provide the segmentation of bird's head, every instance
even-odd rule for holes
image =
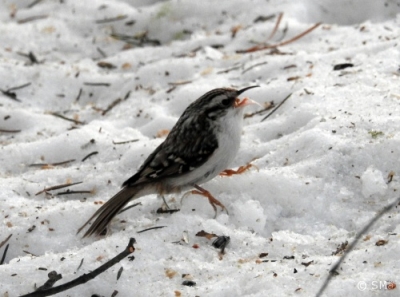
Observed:
[[[220,88],[212,90],[206,93],[191,104],[188,108],[188,110],[196,111],[205,115],[208,119],[215,120],[221,118],[229,114],[238,115],[242,115],[244,107],[253,104],[260,104],[248,98],[240,99],[238,97],[239,95],[252,88],[258,87],[260,86],[251,86],[238,90],[230,88]]]

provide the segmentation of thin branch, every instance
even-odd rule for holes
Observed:
[[[393,202],[386,206],[365,226],[363,228],[356,236],[352,243],[350,244],[344,253],[334,266],[329,270],[329,273],[326,279],[316,295],[316,297],[322,296],[323,291],[324,292],[332,278],[336,273],[336,272],[341,264],[349,254],[354,248],[360,239],[383,215],[389,211],[395,206],[400,204],[400,197]]]
[[[273,30],[272,31],[270,35],[267,39],[267,41],[271,39],[276,33],[278,29],[282,19],[283,15],[283,13],[280,13],[278,16],[278,17]]]
[[[188,84],[193,82],[191,81],[187,80],[189,81],[185,81],[171,82],[167,83],[172,86],[176,86]]]
[[[55,196],[59,196],[73,194],[91,194],[94,192],[90,190],[74,191],[66,190],[68,191],[63,192],[59,192],[55,194]]]
[[[257,18],[253,20],[254,23],[263,22],[265,22],[271,19],[275,18],[275,14],[273,14],[266,16],[262,16],[262,15],[257,17]]]
[[[178,212],[181,210],[179,209],[162,209],[161,207],[157,209],[156,213],[159,214],[163,214],[167,213],[168,214],[172,214],[176,212]]]
[[[242,71],[242,75],[243,74],[256,67],[263,65],[268,64],[268,62],[261,62],[259,63],[258,63],[249,67],[246,69]]]
[[[244,118],[249,118],[259,114],[265,113],[264,112],[269,110],[275,107],[274,103],[273,102],[273,101],[269,102],[268,102],[267,106],[264,108],[260,110],[256,111],[252,113],[246,113],[244,116]]]
[[[4,263],[5,259],[9,246],[9,244],[7,244],[3,253],[3,255],[0,261],[0,265],[2,265]]]
[[[159,229],[167,227],[168,226],[157,226],[149,228],[139,231],[136,232],[138,233],[142,233],[150,230]]]
[[[26,250],[23,250],[23,252],[29,255],[36,257],[38,257],[38,255],[34,254],[33,253]],[[33,227],[35,227],[34,225]]]
[[[119,211],[118,214],[122,214],[121,213],[126,211],[131,208],[135,207],[139,205],[142,205],[142,203],[140,202],[133,204]]]
[[[82,266],[84,261],[84,258],[82,258],[80,264],[77,268],[77,272]]]
[[[167,94],[175,90],[177,87],[178,86],[188,84],[193,82],[191,81],[180,81],[176,82],[173,82],[167,83],[172,86],[172,87],[167,90],[166,92]]]
[[[12,234],[10,234],[7,238],[0,243],[0,249],[6,242],[7,244],[8,240],[12,237]]]
[[[77,96],[75,100],[75,101],[79,101],[80,98],[82,94],[82,88],[80,88]]]
[[[98,151],[95,151],[90,153],[82,159],[82,163],[83,162],[92,156],[98,154]]]
[[[84,183],[82,182],[77,182],[73,183],[69,183],[53,186],[46,188],[41,191],[40,191],[35,194],[36,196],[42,193],[54,190],[62,189],[63,188],[68,187],[79,184]]]
[[[36,0],[34,1],[30,4],[26,7],[28,8],[32,8],[33,7],[37,4],[43,1],[44,0]]]
[[[122,99],[120,98],[118,98],[115,100],[110,104],[109,105],[104,111],[103,109],[102,116],[103,116],[107,113],[117,105],[121,102],[122,102]]]
[[[27,87],[31,85],[30,81],[29,83],[26,83],[22,85],[10,88],[7,90],[9,92],[21,89]]]
[[[115,33],[111,34],[111,37],[117,40],[119,40],[135,46],[143,46],[147,45],[158,46],[162,44],[159,40],[153,39],[148,38],[147,33],[149,32],[145,31],[142,31],[144,32],[140,32],[135,35],[131,36],[132,35],[127,35]]]
[[[0,129],[0,133],[18,133],[22,131],[20,130],[14,130]]]
[[[17,21],[18,24],[22,24],[33,21],[47,18],[49,16],[47,15],[37,15],[39,16],[34,16],[23,19]]]
[[[290,39],[277,44],[272,47],[276,47],[286,45],[299,39],[310,33],[312,31],[321,25],[320,21],[319,23],[317,23],[313,26],[302,33]]]
[[[77,286],[85,283],[93,279],[114,265],[119,262],[127,256],[135,251],[133,244],[137,243],[134,238],[130,238],[128,245],[125,250],[112,259],[93,271],[87,274],[83,274],[83,275],[69,282],[59,286],[31,293],[21,296],[22,297],[41,297],[53,295],[67,290]]]
[[[235,66],[227,69],[216,72],[216,74],[228,73],[228,72],[239,69],[241,68],[240,64],[239,66]]]
[[[128,91],[125,95],[123,99],[124,100],[126,100],[130,97],[131,91]]]
[[[103,86],[108,87],[112,84],[108,83],[99,83],[85,82],[84,85],[91,86]]]
[[[70,163],[75,161],[75,159],[70,159],[65,161],[53,163],[38,163],[30,164],[27,166],[32,167],[44,167],[46,169],[50,168],[48,167],[63,165]]]
[[[291,93],[279,104],[278,104],[276,108],[271,111],[268,115],[264,117],[261,121],[262,122],[272,115],[276,110],[282,106],[285,102],[287,100],[291,97],[292,93]]]
[[[111,142],[115,145],[125,144],[139,141],[139,139],[135,139],[131,140],[118,142],[113,141]]]
[[[321,23],[318,23],[316,24],[305,31],[297,35],[292,38],[285,41],[280,42],[275,44],[269,45],[257,45],[253,47],[243,50],[238,50],[235,52],[240,53],[250,53],[263,50],[268,49],[276,48],[277,47],[286,45],[295,41],[301,38],[315,29],[319,26],[320,26]]]
[[[51,112],[53,113],[49,113],[52,115],[59,118],[72,122],[76,124],[81,124],[81,125],[85,124],[84,122],[77,120],[65,117],[65,116],[58,114],[60,113]]]

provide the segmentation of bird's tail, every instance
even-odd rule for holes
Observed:
[[[109,223],[132,198],[136,199],[140,197],[138,194],[143,188],[143,186],[135,186],[131,187],[127,186],[122,189],[97,210],[82,227],[79,228],[77,232],[78,233],[90,222],[96,217],[95,221],[94,221],[90,227],[85,233],[82,237],[87,237],[94,234],[99,235],[104,231]]]

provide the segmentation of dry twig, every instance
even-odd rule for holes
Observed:
[[[274,109],[266,116],[261,120],[261,122],[265,120],[269,117],[279,108],[284,104],[286,100],[287,100],[291,97],[292,93],[291,93],[279,104],[278,105],[275,109]]]
[[[98,154],[98,151],[95,151],[90,153],[82,159],[82,163],[83,162],[92,156]]]
[[[30,4],[26,7],[28,8],[32,8],[33,7],[37,4],[43,1],[44,0],[36,0],[34,1]]]
[[[118,142],[113,141],[111,142],[115,145],[125,144],[139,141],[139,139],[135,139],[131,140]]]
[[[103,116],[107,113],[117,105],[121,102],[122,102],[122,99],[120,98],[118,98],[115,100],[110,104],[109,105],[104,111],[103,109],[102,116]]]
[[[82,182],[76,182],[74,183],[69,183],[53,186],[46,188],[40,191],[35,194],[36,196],[42,193],[54,190],[62,189],[63,188],[68,187],[79,184],[84,183]]]
[[[83,274],[83,275],[69,282],[59,286],[46,289],[42,289],[38,291],[21,296],[22,297],[41,297],[53,295],[67,290],[79,285],[83,284],[93,279],[106,270],[114,265],[119,262],[127,256],[135,251],[133,244],[137,243],[134,238],[130,238],[128,245],[125,250],[112,259],[93,271],[87,274]]]
[[[8,240],[12,237],[12,234],[10,234],[7,238],[0,243],[0,249],[6,242],[7,244]]]
[[[386,213],[391,210],[394,206],[399,205],[400,201],[400,197],[393,202],[386,206],[380,211],[378,213],[375,217],[371,219],[369,223],[362,228],[360,232],[358,232],[352,243],[346,247],[346,249],[343,254],[337,262],[329,271],[329,273],[326,279],[316,295],[316,297],[322,296],[322,294],[325,290],[330,282],[333,276],[337,275],[337,271],[341,264],[349,254],[354,248],[360,239],[378,220]]]
[[[137,233],[141,233],[151,230],[164,228],[167,226],[156,226],[154,227],[149,228],[139,231],[137,231]]]
[[[76,124],[80,124],[81,125],[85,124],[84,122],[77,120],[66,117],[60,114],[55,112],[51,112],[50,114],[54,116],[62,119],[65,120],[72,122]]]
[[[0,133],[18,133],[22,131],[20,130],[14,130],[0,129]]]
[[[4,263],[6,255],[8,250],[9,244],[7,244],[3,253],[3,255],[0,261],[0,265],[2,265]],[[0,248],[5,244],[7,243],[10,238],[11,238],[12,234],[10,234],[7,238],[0,243]]]
[[[53,163],[38,163],[30,164],[27,166],[32,167],[41,167],[41,169],[50,169],[55,166],[58,166],[67,164],[75,161],[75,159],[70,159],[65,161]]]
[[[69,195],[72,194],[92,194],[93,192],[92,190],[88,190],[74,191],[66,190],[68,191],[60,192],[56,193],[55,196]]]
[[[108,83],[99,83],[85,82],[84,85],[91,86],[101,86],[108,87],[112,84]]]
[[[261,110],[256,111],[252,113],[246,113],[244,116],[244,118],[249,118],[259,114],[265,113],[264,112],[269,110],[275,107],[274,102],[272,101],[264,104],[265,107]]]
[[[34,16],[28,17],[24,19],[18,20],[17,23],[20,24],[28,23],[29,22],[38,20],[47,18],[49,16],[47,15],[36,15],[38,16]]]
[[[267,39],[267,41],[273,38],[273,37],[276,33],[278,29],[282,19],[283,15],[283,13],[281,13],[278,15],[277,22],[276,20],[275,25],[270,35]]]
[[[139,205],[142,205],[142,203],[140,202],[133,204],[127,207],[126,207],[118,212],[118,214],[122,214],[120,213],[124,212],[129,209],[135,207]]]
[[[321,23],[316,24],[305,31],[285,41],[280,42],[273,44],[263,44],[254,46],[247,49],[242,50],[238,50],[235,52],[240,53],[250,53],[267,49],[271,49],[286,45],[295,41],[301,38],[309,33],[318,27]],[[281,21],[283,14],[279,14],[277,21],[273,30],[267,40],[267,41],[273,37],[274,36]]]
[[[4,263],[5,259],[9,246],[9,244],[7,244],[3,253],[3,255],[1,259],[0,260],[0,265],[2,265]]]

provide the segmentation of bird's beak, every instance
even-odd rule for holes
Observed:
[[[254,86],[247,87],[237,91],[237,95],[239,95],[243,93],[249,89],[259,87],[258,85]]]
[[[258,105],[262,107],[259,103],[252,100],[248,98],[243,98],[245,99],[241,100],[238,98],[236,98],[234,105],[235,108],[244,107],[248,105],[250,105],[254,104]],[[253,88],[258,87],[260,86],[250,86],[237,91],[237,95],[239,95],[246,91],[247,90]]]
[[[234,107],[237,108],[239,108],[254,104],[259,106],[262,107],[259,103],[246,97],[242,100],[238,98],[235,99]]]

